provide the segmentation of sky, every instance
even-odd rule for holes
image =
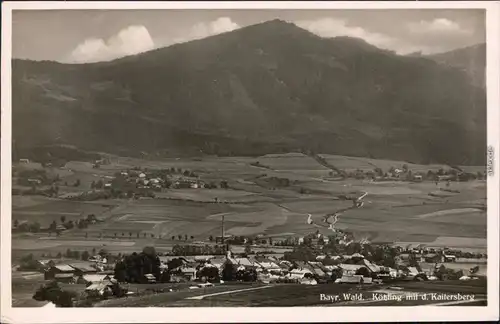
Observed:
[[[186,10],[149,10],[15,10],[12,14],[12,55],[16,58],[39,60],[51,60],[66,63],[80,63],[106,61],[154,49],[235,30],[239,28],[274,19],[283,19],[322,37],[348,36],[360,38],[378,47],[395,51],[400,54],[419,52],[426,54],[437,53],[481,43],[486,41],[485,11],[478,9],[374,9],[300,10],[283,10],[279,9],[261,10],[252,9],[214,10],[202,10],[196,9]]]

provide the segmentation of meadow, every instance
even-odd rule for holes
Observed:
[[[111,199],[85,202],[35,196],[12,196],[13,219],[40,222],[44,227],[63,216],[68,220],[75,220],[92,213],[104,221],[82,230],[78,229],[69,230],[57,238],[46,238],[47,234],[13,236],[13,250],[28,251],[50,249],[59,250],[68,246],[94,247],[105,244],[111,249],[139,249],[144,244],[154,244],[166,250],[178,241],[179,234],[190,241],[207,241],[210,236],[218,236],[221,232],[221,216],[225,218],[225,232],[234,235],[267,235],[275,237],[302,236],[318,229],[305,223],[308,213],[318,220],[324,215],[352,205],[351,201],[340,200],[337,196],[368,192],[363,208],[350,210],[339,217],[338,228],[351,231],[359,238],[367,238],[373,241],[419,242],[484,249],[486,233],[486,181],[453,182],[448,188],[444,183],[376,182],[368,180],[332,180],[328,170],[308,156],[294,153],[262,156],[257,158],[241,157],[222,157],[143,159],[109,156],[111,163],[96,170],[87,162],[71,162],[58,171],[62,183],[67,182],[67,187],[61,186],[61,192],[82,192],[90,189],[90,183],[101,179],[106,182],[117,172],[140,166],[144,169],[179,168],[196,172],[202,180],[218,182],[222,180],[228,181],[229,189],[168,189],[158,192],[155,199]],[[369,170],[379,167],[386,171],[392,167],[402,167],[404,162],[366,159],[324,155],[330,163],[346,170],[359,168]],[[429,166],[407,164],[411,170],[436,170],[444,166],[437,165]],[[271,177],[290,179],[289,185],[280,187],[269,181]],[[79,187],[70,186],[77,178],[82,182]],[[332,233],[326,229],[319,229],[325,234]],[[255,166],[255,162],[259,162],[263,167]]]

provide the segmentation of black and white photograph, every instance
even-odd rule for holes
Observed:
[[[181,322],[197,319],[243,321],[293,321],[370,320],[395,319],[498,319],[498,163],[495,159],[499,141],[499,2],[355,3],[256,2],[146,3],[134,2],[2,3],[2,323],[53,323],[98,318],[111,322],[136,319]]]

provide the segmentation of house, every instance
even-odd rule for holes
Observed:
[[[222,275],[222,272],[226,263],[227,262],[229,262],[224,258],[225,259],[218,258],[214,258],[209,261],[207,265],[211,265],[215,267],[219,270],[219,274]]]
[[[322,261],[326,259],[326,255],[318,255],[316,258],[317,261]]]
[[[408,267],[408,269],[407,276],[413,278],[419,274],[420,273],[416,267]]]
[[[219,244],[223,242],[222,237],[223,236],[218,236],[215,238],[215,242]],[[234,236],[230,235],[224,235],[224,241],[229,240],[233,240],[234,238]]]
[[[29,159],[21,158],[20,160],[19,158],[19,163],[29,164],[30,162],[30,160]]]
[[[83,274],[85,275],[75,276],[75,282],[78,284],[86,284],[86,285],[94,283],[109,282],[111,281],[111,276],[107,274]]]
[[[80,263],[74,264],[74,263],[69,265],[73,268],[74,268],[74,272],[77,277],[81,276],[85,274],[97,273],[97,269],[93,267],[89,264],[85,263]]]
[[[335,283],[344,283],[357,284],[361,284],[364,282],[365,278],[361,275],[343,275],[343,276],[335,281]]]
[[[75,271],[75,269],[69,265],[65,264],[58,264],[46,269],[44,274],[45,280],[55,279],[56,277],[54,276],[64,274],[69,275],[67,276],[59,276],[59,278],[62,278],[69,277],[73,278]]]
[[[65,231],[67,228],[61,224],[60,224],[56,226],[56,231]]]
[[[143,277],[144,284],[145,283],[150,283],[148,284],[156,283],[156,277],[152,274],[145,274]]]
[[[215,258],[215,256],[211,255],[200,255],[198,256],[194,256],[194,260],[197,262],[207,262]]]
[[[305,278],[307,277],[300,279],[299,280],[299,284],[310,285],[316,285],[319,283],[313,278],[309,278],[311,277]]]
[[[369,261],[370,260],[363,259],[357,264],[363,265],[372,273],[377,273],[381,270],[379,266]]]
[[[234,259],[237,265],[240,265],[246,267],[252,267],[254,266],[254,262],[247,258],[236,258]]]
[[[364,259],[364,256],[362,254],[358,253],[355,253],[351,255],[350,258],[353,259],[353,258]]]
[[[414,175],[413,178],[414,181],[421,182],[423,180],[423,176],[421,175]]]
[[[179,270],[181,271],[183,277],[190,281],[192,281],[196,279],[196,269],[192,267],[183,267]]]
[[[43,272],[51,267],[53,267],[55,264],[53,260],[37,260],[37,265],[38,271]]]
[[[112,295],[112,290],[109,283],[103,282],[96,282],[98,283],[93,283],[86,288],[85,291],[89,296],[99,297]]]
[[[41,185],[42,181],[39,179],[28,179],[28,183],[31,185]]]
[[[327,276],[326,272],[319,268],[313,268],[312,271],[313,274],[319,277],[325,277]]]
[[[438,176],[438,181],[450,181],[455,179],[455,176],[451,175],[440,175],[442,176]]]
[[[348,264],[341,264],[338,266],[342,269],[343,273],[343,276],[350,276],[355,275],[357,271],[363,268],[367,269],[369,271],[366,266],[362,265]]]
[[[288,276],[290,279],[299,280],[305,278],[306,276],[308,277],[312,277],[313,275],[312,271],[311,271],[308,269],[292,269],[288,275]]]
[[[70,283],[74,282],[74,275],[71,273],[57,273],[55,274],[53,279],[57,281],[57,282],[66,283]]]
[[[307,262],[313,267],[313,272],[319,276],[326,276],[329,271],[329,269],[324,266],[321,262],[315,262],[309,261],[311,262]]]
[[[441,262],[441,256],[435,253],[430,253],[428,254],[424,254],[423,256],[423,260],[424,258],[425,262],[432,263]]]
[[[443,257],[443,262],[455,262],[456,260],[456,256],[454,255],[444,254]]]

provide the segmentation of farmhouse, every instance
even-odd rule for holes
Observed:
[[[314,264],[314,265],[310,263],[310,266],[311,264],[313,274],[314,274],[320,277],[325,277],[326,275],[325,271],[323,271],[327,269],[321,269],[323,268],[316,264]]]
[[[230,235],[224,235],[224,241],[231,240],[235,239],[234,238],[234,236]],[[218,236],[215,238],[215,242],[220,244],[221,243],[223,242],[222,237],[223,236]]]
[[[53,267],[55,264],[53,260],[37,260],[36,262],[36,266],[38,271],[43,272],[51,267]]]
[[[257,265],[259,269],[268,271],[281,272],[281,267],[275,263],[269,260],[265,261],[261,261],[256,264]]]
[[[291,279],[299,280],[305,278],[307,274],[308,277],[313,275],[312,271],[311,271],[308,269],[293,269],[295,270],[291,270],[288,276]]]
[[[58,281],[56,282],[66,283],[70,283],[74,282],[74,275],[71,273],[56,273],[54,276],[54,280]]]
[[[156,279],[154,275],[152,274],[145,274],[142,279],[144,283],[148,283],[151,284],[156,283]]]
[[[345,283],[356,284],[360,284],[364,282],[364,279],[362,275],[343,275],[343,276],[335,281],[337,283]]]
[[[201,255],[197,256],[194,256],[194,260],[198,262],[207,262],[215,258],[215,256],[211,255]]]
[[[180,269],[181,272],[183,277],[188,280],[191,281],[195,280],[196,278],[196,269],[192,267],[184,267]]]
[[[39,179],[33,179],[31,178],[27,180],[30,185],[41,185],[42,183],[43,182]]]
[[[52,266],[51,267],[45,270],[44,275],[45,280],[56,279],[59,278],[59,279],[68,278],[72,279],[74,275],[75,271],[75,269],[69,265],[65,264],[60,264]],[[56,274],[57,275],[59,276],[56,278]]]
[[[109,287],[110,283],[102,282],[95,282],[97,283],[93,283],[85,289],[85,291],[89,296],[93,296],[98,297],[108,295],[112,295],[112,289]]]
[[[111,276],[106,274],[86,274],[84,275],[76,276],[76,278],[75,282],[78,284],[90,284],[95,283],[110,282],[111,278]]]
[[[425,254],[421,257],[423,258],[425,262],[432,263],[441,262],[442,259],[440,255],[433,253],[428,253],[430,254]]]
[[[454,255],[444,254],[443,257],[443,261],[446,262],[455,262],[456,260],[456,256]]]
[[[364,265],[345,264],[340,264],[339,266],[342,270],[343,271],[343,275],[350,276],[355,275],[357,271],[363,268],[367,269],[369,272],[369,269]]]
[[[237,263],[235,264],[238,265],[246,267],[250,267],[254,266],[254,262],[247,258],[236,258],[233,260]]]
[[[97,269],[91,266],[90,265],[90,264],[79,263],[77,264],[70,264],[71,267],[74,268],[74,272],[76,276],[82,276],[85,274],[96,273],[97,271]]]
[[[380,268],[378,265],[374,264],[368,260],[364,259],[357,264],[365,266],[371,273],[376,273],[380,272]]]
[[[419,274],[420,273],[416,267],[408,267],[408,273],[413,276],[415,276]]]

